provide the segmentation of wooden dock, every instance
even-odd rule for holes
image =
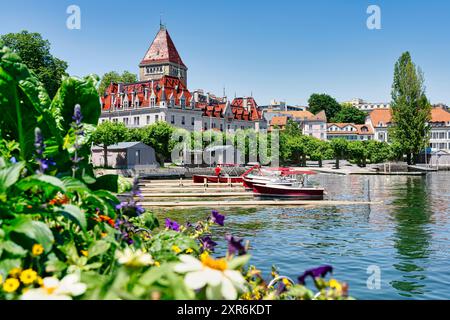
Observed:
[[[151,208],[165,207],[166,208],[182,208],[205,207],[209,208],[226,207],[281,207],[316,206],[327,206],[350,205],[358,205],[381,204],[384,202],[352,201],[343,201],[321,200],[249,200],[233,200],[231,201],[179,201],[157,202],[151,202],[143,201],[139,203],[144,207]]]
[[[160,193],[154,193],[142,192],[142,196],[145,198],[186,198],[186,197],[190,198],[195,197],[193,198],[216,197],[249,197],[253,198],[253,194],[250,192],[194,192],[189,192],[167,193],[164,192]]]

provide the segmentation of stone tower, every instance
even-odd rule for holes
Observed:
[[[170,76],[179,78],[187,87],[187,68],[183,62],[166,28],[164,25],[160,24],[160,29],[139,65],[140,71],[140,81],[153,80],[158,80],[164,76]]]

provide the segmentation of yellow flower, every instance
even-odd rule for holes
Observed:
[[[108,235],[105,231],[104,233],[101,233],[101,237],[104,238]]]
[[[87,257],[88,255],[88,251],[84,250],[81,250],[80,252],[83,256]]]
[[[22,271],[22,269],[20,268],[14,268],[10,270],[9,275],[14,278],[18,278],[20,274]]]
[[[289,285],[290,287],[291,283],[288,279],[284,278],[283,277],[282,281],[284,285],[288,287]]]
[[[174,245],[170,248],[177,254],[180,253],[182,251],[178,246]]]
[[[40,286],[44,285],[43,284],[43,280],[39,275],[36,280],[36,283]]]
[[[32,248],[32,254],[33,256],[37,256],[41,255],[44,251],[44,249],[42,245],[38,244],[34,244]]]
[[[10,278],[6,280],[3,285],[3,290],[8,293],[10,293],[14,292],[19,288],[20,284],[20,283],[17,279],[13,278]]]
[[[192,248],[188,248],[186,251],[187,254],[188,252],[188,254],[193,252],[193,249]]]
[[[160,262],[156,261],[155,260],[154,264],[157,268],[158,267],[160,266]]]
[[[35,271],[31,269],[27,269],[22,272],[20,276],[20,280],[26,285],[32,284],[33,282],[37,280],[37,274]]]
[[[208,256],[209,258],[209,256],[208,252],[204,251],[200,256],[200,260],[206,259]]]
[[[332,278],[329,282],[329,284],[330,288],[334,288],[335,289],[339,292],[343,291],[342,290],[342,286],[337,280],[333,279]]]
[[[205,255],[204,257],[203,253],[200,260],[201,261],[203,265],[212,269],[223,271],[227,269],[227,263],[225,259],[216,259],[212,258],[208,255]]]

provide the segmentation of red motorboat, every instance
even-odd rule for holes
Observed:
[[[236,168],[239,166],[231,164],[223,164],[219,167],[226,172],[219,175],[193,175],[193,183],[204,183],[205,181],[209,183],[242,183],[244,177],[258,166],[254,166],[241,175],[238,175]]]
[[[224,175],[220,176],[210,175],[193,175],[193,182],[196,183],[204,183],[206,178],[206,182],[211,183],[241,183],[244,181],[243,180],[242,176],[230,176]]]
[[[306,200],[323,200],[324,192],[324,188],[318,187],[307,187],[300,185],[302,184],[288,186],[284,185],[272,184],[253,184],[253,191],[255,196],[261,197],[280,198],[284,198]]]

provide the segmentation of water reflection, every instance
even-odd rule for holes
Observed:
[[[395,199],[392,203],[396,208],[393,214],[396,223],[394,237],[394,246],[397,251],[396,258],[399,261],[393,265],[396,270],[400,271],[398,280],[391,281],[391,285],[398,291],[401,296],[408,297],[423,295],[426,291],[426,276],[427,266],[429,262],[429,250],[432,237],[430,229],[428,226],[431,220],[432,213],[429,201],[429,195],[427,191],[427,184],[425,178],[417,178],[409,177],[404,185],[397,185],[398,189],[395,193]]]

